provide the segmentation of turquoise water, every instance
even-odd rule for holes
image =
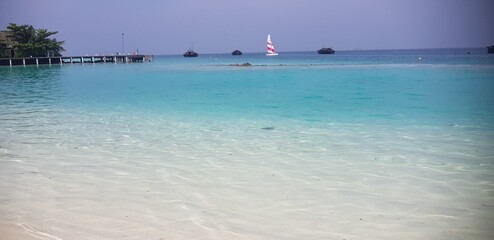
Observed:
[[[490,96],[494,85],[492,81],[494,58],[486,54],[447,54],[448,50],[438,51],[415,50],[395,53],[395,51],[345,52],[332,56],[323,56],[310,53],[288,53],[275,58],[268,58],[260,54],[249,54],[239,57],[224,55],[206,55],[190,59],[177,56],[157,56],[154,63],[146,64],[101,64],[78,66],[54,66],[2,68],[2,96],[4,106],[29,110],[40,105],[61,109],[81,108],[99,111],[114,111],[133,114],[140,111],[158,114],[193,114],[199,117],[228,118],[257,116],[272,119],[292,119],[317,122],[343,122],[405,124],[417,123],[430,124],[450,124],[491,125],[494,115],[494,99]],[[226,65],[246,62],[253,63],[254,67],[232,67]],[[468,50],[456,50],[461,53]]]
[[[227,54],[201,54],[197,59],[178,56],[155,56],[154,62],[139,64],[101,64],[0,67],[0,157],[1,223],[13,223],[71,239],[79,232],[90,232],[95,236],[111,239],[117,236],[105,232],[94,222],[126,219],[118,213],[128,211],[128,205],[146,212],[133,221],[110,225],[115,230],[146,237],[141,228],[164,222],[173,228],[156,227],[146,232],[154,236],[190,238],[206,236],[268,239],[357,237],[368,236],[372,239],[396,239],[372,225],[355,225],[351,219],[374,218],[376,224],[401,233],[403,239],[429,238],[440,239],[475,234],[482,240],[492,237],[494,178],[494,55],[487,55],[483,49],[435,49],[431,50],[342,51],[332,55],[318,55],[314,53],[282,53],[277,57],[268,58],[262,54],[231,56]],[[121,205],[112,210],[100,205],[110,199],[121,199]],[[66,225],[67,217],[82,215],[78,228]],[[157,193],[148,199],[137,193],[140,188]],[[246,223],[257,221],[271,227],[254,231],[256,227]],[[278,213],[263,217],[263,204]],[[34,195],[43,197],[40,207],[33,207]],[[286,231],[283,225],[300,227],[300,231]],[[461,221],[473,226],[469,231],[461,228]],[[177,208],[162,205],[172,198]],[[282,182],[269,183],[274,176],[281,176]],[[229,66],[250,62],[252,67]],[[315,178],[322,182],[318,186],[310,185]],[[291,200],[288,195],[306,193]],[[299,215],[284,215],[289,210]],[[157,214],[150,206],[163,211]],[[318,230],[311,228],[315,220]],[[73,193],[77,197],[64,199]],[[22,214],[12,214],[14,208]],[[274,220],[284,224],[272,225]],[[172,190],[181,194],[169,195]],[[96,194],[107,191],[108,195]]]

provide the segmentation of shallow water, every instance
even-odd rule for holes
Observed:
[[[154,62],[142,64],[97,64],[0,68],[0,230],[13,236],[28,236],[49,239],[394,239],[493,239],[494,191],[494,97],[494,58],[479,49],[443,49],[437,50],[365,51],[338,52],[334,55],[322,56],[311,53],[283,53],[273,59],[260,54],[246,54],[240,58],[227,55],[204,55],[191,59],[175,56],[156,56]],[[253,67],[233,67],[228,64],[250,62]]]

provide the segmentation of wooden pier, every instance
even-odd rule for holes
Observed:
[[[14,58],[0,58],[0,66],[33,65],[50,64],[74,64],[97,63],[116,63],[149,62],[153,61],[153,55],[98,55],[96,56],[68,56],[46,57],[36,57]]]

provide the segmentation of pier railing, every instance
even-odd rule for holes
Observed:
[[[0,66],[30,65],[53,64],[74,64],[97,63],[116,63],[149,62],[153,61],[153,55],[98,55],[96,56],[68,56],[46,57],[35,57],[13,58],[0,58]]]

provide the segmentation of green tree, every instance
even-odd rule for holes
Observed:
[[[0,58],[6,57],[5,51],[7,47],[7,44],[1,41],[0,42]]]
[[[56,38],[48,38],[58,32],[51,32],[46,29],[36,29],[31,25],[19,25],[11,23],[7,27],[7,31],[9,38],[14,42],[13,46],[16,50],[17,57],[39,57],[46,56],[50,51],[50,55],[61,56],[60,52],[64,51],[63,45],[65,41],[57,41]]]

